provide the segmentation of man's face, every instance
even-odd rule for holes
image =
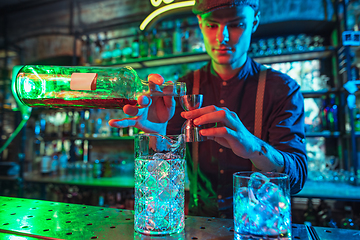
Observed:
[[[231,8],[221,9],[198,16],[199,24],[201,30],[204,37],[205,48],[214,63],[221,65],[231,65],[235,67],[241,67],[246,60],[247,54],[251,39],[251,35],[257,28],[259,21],[259,14],[255,14],[255,11],[249,6],[245,5]]]

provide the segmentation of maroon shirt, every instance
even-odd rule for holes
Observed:
[[[276,149],[283,155],[285,162],[285,173],[290,176],[291,195],[298,192],[303,188],[307,175],[307,159],[305,145],[304,110],[304,101],[298,84],[287,75],[269,68],[267,74],[263,106],[263,113],[262,140],[268,143]],[[198,187],[197,200],[190,188],[190,195],[189,214],[220,217],[232,217],[233,173],[241,171],[250,171],[253,163],[248,159],[244,159],[234,154],[231,149],[223,147],[214,141],[210,140],[199,143]],[[237,114],[244,125],[250,132],[254,134],[255,101],[260,69],[260,65],[249,57],[237,76],[231,79],[224,81],[217,75],[209,63],[200,69],[200,94],[204,95],[203,106],[214,105],[220,107],[226,107]],[[186,120],[179,115],[183,110],[177,102],[175,115],[169,122],[166,134],[180,134],[182,125]],[[191,94],[193,85],[193,72],[178,80],[186,83],[187,89],[187,94]],[[192,177],[191,144],[187,144],[187,159],[188,175],[191,182]]]

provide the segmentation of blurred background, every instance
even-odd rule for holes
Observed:
[[[15,65],[34,64],[77,66],[107,66],[111,67],[132,66],[143,80],[149,73],[158,73],[168,80],[176,81],[179,77],[206,64],[209,58],[205,51],[201,33],[188,1],[116,0],[0,0],[0,195],[21,197],[129,209],[133,209],[134,167],[134,135],[140,132],[137,128],[121,129],[112,128],[106,123],[109,119],[125,117],[121,110],[87,109],[29,109],[18,105],[11,92],[12,71]],[[255,60],[288,74],[297,81],[305,98],[306,136],[308,159],[308,180],[303,191],[292,197],[293,222],[332,227],[360,229],[360,183],[359,158],[360,114],[356,81],[359,77],[360,55],[359,47],[360,1],[322,0],[261,0],[261,22],[258,30],[253,36],[249,53]],[[348,45],[343,39],[347,30],[354,39],[354,44]],[[182,7],[163,12],[164,7],[172,6],[176,3]],[[345,84],[352,81],[354,88],[350,91]],[[156,11],[162,13],[150,19]],[[355,100],[355,104],[348,101],[350,97]]]

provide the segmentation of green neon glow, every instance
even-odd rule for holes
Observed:
[[[157,9],[148,15],[140,25],[140,30],[144,30],[149,23],[156,17],[164,13],[165,12],[176,9],[178,9],[191,6],[195,4],[195,1],[193,0],[189,1],[186,1],[175,3],[170,4],[165,6],[158,9]]]

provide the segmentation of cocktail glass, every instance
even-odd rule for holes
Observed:
[[[163,235],[181,232],[184,228],[185,224],[184,219],[184,189],[185,167],[185,146],[184,135],[165,136],[157,134],[140,134],[135,136],[135,212],[134,229],[140,233],[150,235]]]
[[[291,213],[289,177],[285,174],[268,172],[267,173],[251,172],[239,172],[233,174],[234,206],[234,216],[235,238],[240,240],[247,239],[291,239]]]

